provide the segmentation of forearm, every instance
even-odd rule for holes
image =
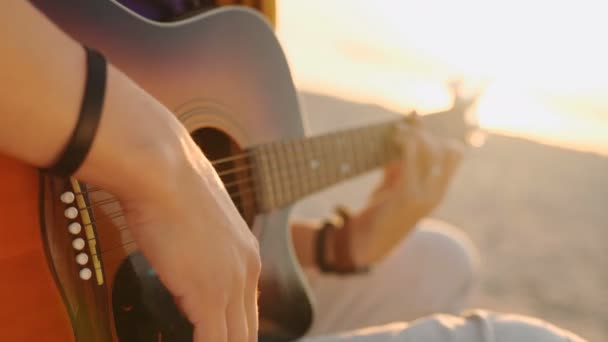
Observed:
[[[318,223],[312,222],[297,222],[292,224],[291,229],[294,248],[300,265],[305,268],[317,268],[318,266],[316,251],[318,241],[317,240],[321,227]],[[325,239],[325,245],[323,248],[325,261],[332,266],[336,261],[335,249],[336,243],[335,238],[335,234],[326,234]],[[350,250],[351,256],[358,265],[369,265],[369,260],[363,258],[368,252],[364,245],[359,246],[358,249],[353,249],[351,244]],[[349,225],[348,229],[352,228],[351,237],[359,236],[367,230],[365,226],[360,226],[358,216],[354,216],[353,219],[349,220]]]
[[[294,248],[299,262],[302,267],[316,267],[314,249],[316,236],[318,229],[317,225],[311,222],[298,222],[291,225],[292,239]]]
[[[396,225],[393,223],[383,221],[383,215],[378,212],[383,207],[376,203],[372,203],[361,211],[352,215],[347,223],[350,230],[350,252],[352,260],[356,265],[363,266],[373,265],[381,261],[391,250],[395,243],[404,237],[402,231],[411,231],[418,221],[416,217],[400,221],[397,225],[401,229],[394,229],[393,235],[380,236],[374,235],[374,225]],[[293,244],[297,257],[302,267],[317,267],[315,251],[317,241],[317,234],[320,228],[319,224],[314,222],[297,222],[291,225]],[[326,261],[331,265],[335,260],[335,242],[333,233],[326,236],[325,257]],[[377,239],[384,240],[389,240],[394,242],[372,243]]]
[[[39,167],[47,167],[56,160],[65,147],[77,120],[83,93],[85,74],[85,56],[81,46],[57,28],[27,2],[10,0],[6,11],[0,11],[0,21],[4,23],[0,34],[0,75],[0,113],[0,152]],[[129,186],[145,180],[143,175],[153,172],[162,172],[163,165],[170,166],[171,158],[178,157],[183,153],[182,141],[187,134],[181,126],[165,108],[116,69],[109,64],[106,95],[99,130],[86,161],[77,174],[82,179],[105,187],[118,194],[125,192]]]

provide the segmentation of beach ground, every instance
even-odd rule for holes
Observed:
[[[470,306],[535,316],[571,330],[592,341],[608,341],[608,207],[608,157],[546,145],[529,140],[491,134],[483,147],[468,151],[444,201],[433,215],[461,228],[469,235],[479,250],[482,264],[478,288]],[[334,130],[392,118],[399,114],[371,105],[359,104],[304,92],[301,96],[311,134]],[[295,208],[296,217],[311,218],[326,216],[338,202],[356,209],[364,205],[367,196],[374,185],[381,178],[378,171],[341,184],[307,199]]]

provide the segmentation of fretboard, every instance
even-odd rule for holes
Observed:
[[[398,156],[398,150],[392,142],[396,125],[404,119],[389,122],[310,137],[286,140],[262,145],[252,149],[252,159],[254,166],[254,177],[256,185],[257,201],[261,210],[266,211],[293,203],[310,194],[383,165]]]

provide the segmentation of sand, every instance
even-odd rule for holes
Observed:
[[[572,330],[591,341],[608,341],[608,207],[608,157],[544,145],[531,141],[499,135],[490,135],[484,147],[468,151],[444,201],[432,216],[440,218],[460,227],[467,233],[478,247],[482,262],[478,289],[470,306],[536,316]],[[303,92],[301,99],[306,112],[309,130],[312,134],[394,118],[397,114],[372,105],[360,104]],[[311,218],[326,215],[336,203],[345,203],[356,209],[364,205],[366,196],[380,176],[379,172],[373,172],[315,195],[298,205],[295,213],[298,217]]]

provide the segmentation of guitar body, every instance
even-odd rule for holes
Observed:
[[[0,341],[38,341],[44,335],[51,341],[71,341],[73,334],[68,315],[47,259],[47,251],[42,242],[43,221],[41,222],[39,195],[40,191],[40,178],[37,170],[8,158],[0,157],[0,176],[2,180],[0,207],[0,270],[2,277],[0,284],[0,299],[2,306],[0,313]]]
[[[8,341],[183,341],[189,339],[189,326],[178,313],[170,297],[138,250],[121,217],[115,215],[120,205],[111,201],[111,196],[70,179],[51,178],[8,158],[0,158],[0,173],[2,177],[0,215],[0,275],[0,300],[5,308],[0,313],[0,339]],[[34,0],[34,4],[58,25],[77,40],[104,53],[110,61],[173,111],[211,160],[236,155],[248,147],[272,141],[304,136],[305,131],[296,93],[285,58],[272,30],[262,17],[253,11],[234,7],[217,9],[174,23],[151,22],[133,13],[114,1]],[[313,313],[308,288],[295,258],[288,227],[290,207],[261,213],[246,188],[237,185],[240,197],[234,201],[260,241],[263,269],[260,284],[260,313],[264,336],[289,336],[281,340],[289,340],[302,335],[311,324]],[[227,182],[247,178],[247,173],[237,172],[222,178]],[[235,160],[217,169],[238,167],[243,161]],[[73,201],[62,201],[65,192],[77,195]],[[72,208],[78,212],[77,217],[71,217],[68,212]],[[83,228],[77,232],[72,229],[75,222]],[[74,241],[79,238],[84,239],[84,248]]]

